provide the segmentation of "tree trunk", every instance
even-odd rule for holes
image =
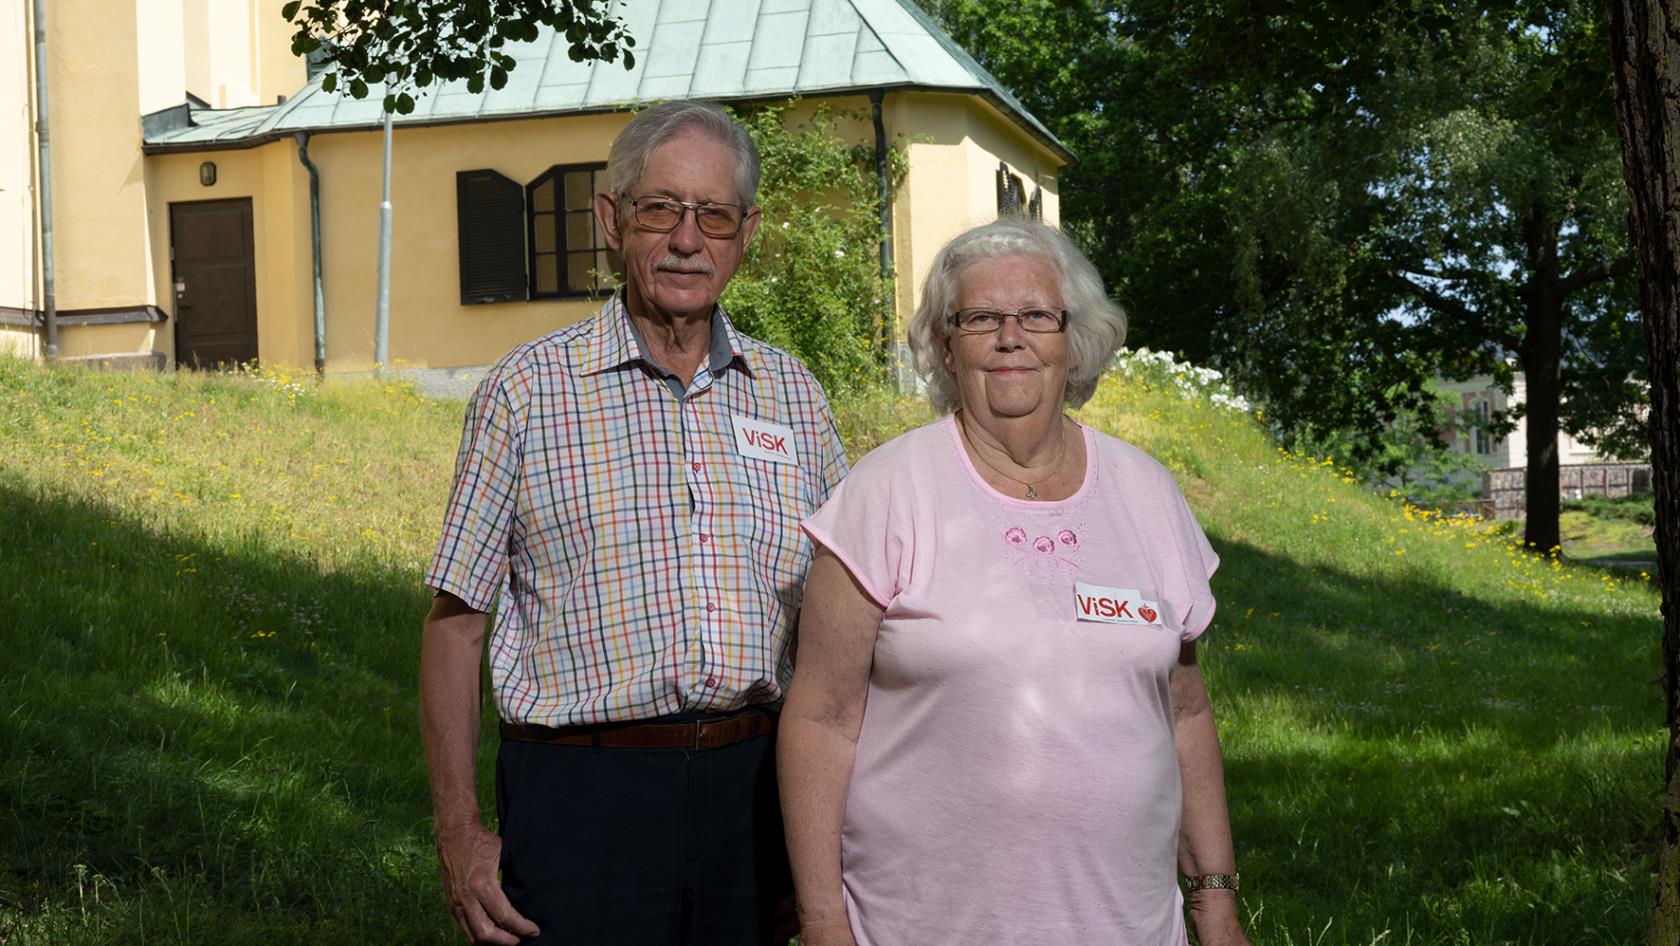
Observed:
[[[1521,361],[1526,380],[1525,542],[1534,550],[1549,554],[1560,547],[1559,518],[1560,511],[1558,438],[1561,388],[1560,375],[1563,322],[1563,304],[1558,257],[1558,229],[1539,208],[1532,210],[1526,224],[1530,278],[1523,291],[1526,329],[1521,350]]]
[[[1630,192],[1630,231],[1640,267],[1640,297],[1649,354],[1650,415],[1659,581],[1661,585],[1663,624],[1662,674],[1669,737],[1666,755],[1667,788],[1662,815],[1662,847],[1650,939],[1652,946],[1680,945],[1680,741],[1680,0],[1607,0],[1618,125],[1621,133],[1624,173]]]

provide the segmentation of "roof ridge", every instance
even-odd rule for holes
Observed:
[[[909,68],[897,55],[890,45],[886,43],[867,16],[859,9],[857,0],[845,0],[864,29],[874,39],[876,43],[892,60],[902,70],[909,74]]]

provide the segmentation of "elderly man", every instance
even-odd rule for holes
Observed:
[[[773,770],[772,736],[790,668],[789,645],[811,552],[798,523],[820,507],[847,467],[820,385],[796,359],[737,332],[716,302],[759,225],[757,152],[743,129],[715,104],[688,102],[653,107],[636,116],[614,142],[594,213],[610,245],[624,259],[624,287],[594,317],[516,348],[489,372],[470,404],[439,549],[426,576],[437,595],[424,627],[421,667],[422,726],[433,793],[437,844],[449,907],[470,940],[486,943],[755,945],[778,933],[766,917],[789,890]],[[497,835],[482,825],[474,779],[486,613],[495,605],[490,664],[501,735],[496,771]]]

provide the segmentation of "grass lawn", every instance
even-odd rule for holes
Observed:
[[[0,359],[0,594],[7,615],[0,673],[0,944],[161,943],[458,943],[438,894],[415,706],[418,630],[428,593],[418,585],[450,476],[462,404],[422,400],[402,385],[318,383],[281,374],[214,376],[84,373]],[[1643,942],[1652,893],[1663,741],[1657,594],[1638,574],[1528,557],[1476,523],[1447,522],[1361,490],[1333,462],[1279,452],[1247,417],[1182,397],[1164,375],[1144,371],[1107,380],[1081,419],[1146,448],[1175,471],[1224,562],[1213,583],[1221,604],[1202,651],[1221,726],[1247,915],[1258,944],[1558,944]],[[853,454],[930,416],[921,406],[873,396],[835,405]]]

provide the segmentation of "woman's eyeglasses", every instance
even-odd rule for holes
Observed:
[[[1027,308],[1012,312],[981,308],[959,309],[948,318],[949,324],[964,334],[978,335],[989,334],[999,331],[1009,317],[1015,318],[1021,330],[1029,333],[1046,334],[1061,332],[1066,329],[1069,313],[1065,310],[1053,310],[1038,308]]]

